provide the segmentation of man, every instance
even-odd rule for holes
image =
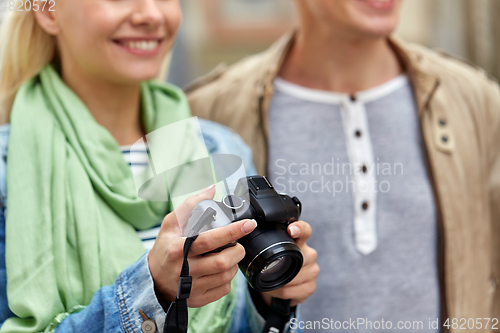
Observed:
[[[233,128],[251,146],[259,173],[268,175],[278,191],[285,191],[298,196],[303,204],[302,218],[314,228],[309,244],[318,251],[318,263],[321,269],[315,294],[302,305],[302,322],[297,323],[312,332],[324,332],[339,328],[343,331],[447,331],[456,332],[466,319],[470,331],[491,330],[500,316],[500,213],[500,95],[498,86],[480,70],[417,45],[408,44],[390,35],[397,25],[401,0],[295,0],[299,18],[299,28],[279,40],[268,50],[200,80],[187,90],[194,115],[214,120]]]

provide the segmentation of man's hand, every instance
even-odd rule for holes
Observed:
[[[279,289],[269,292],[261,293],[264,300],[270,306],[272,296],[273,297],[291,300],[291,306],[294,306],[305,301],[309,297],[313,294],[316,288],[316,281],[320,271],[320,269],[316,262],[317,256],[317,252],[306,244],[307,239],[310,237],[312,231],[310,225],[302,220],[291,224],[287,230],[290,236],[295,239],[295,241],[301,250],[304,258],[303,266],[299,273],[290,283]]]
[[[238,270],[238,262],[244,258],[245,251],[242,245],[237,244],[218,253],[214,253],[201,256],[203,254],[235,241],[253,231],[256,226],[255,220],[245,220],[232,223],[227,226],[201,233],[193,243],[189,253],[189,262],[190,274],[193,280],[191,294],[187,301],[188,306],[194,308],[203,306],[221,298],[230,292],[231,282]],[[178,283],[183,261],[183,248],[185,239],[182,235],[181,226],[185,225],[193,208],[201,201],[214,198],[215,188],[211,187],[199,194],[189,198],[180,205],[176,210],[165,217],[158,236],[148,258],[150,271],[154,281],[156,291],[161,293],[163,297],[170,302],[174,301],[177,293]]]

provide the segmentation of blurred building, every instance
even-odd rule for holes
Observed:
[[[184,22],[174,50],[169,77],[169,81],[182,86],[199,76],[204,74],[222,62],[231,64],[246,56],[266,49],[275,39],[294,26],[295,16],[292,0],[181,0],[184,13]],[[470,61],[482,67],[496,77],[500,79],[500,57],[496,56],[500,43],[500,0],[404,0],[401,19],[396,34],[407,40],[420,43]]]
[[[246,56],[266,49],[272,42],[294,25],[295,19],[293,0],[179,0],[183,8],[184,21],[175,46],[168,78],[173,83],[183,86],[195,78],[207,72],[221,62],[231,64]],[[432,48],[441,50],[463,59],[467,59],[483,68],[495,77],[500,78],[500,58],[497,51],[500,47],[500,0],[404,0],[401,19],[396,34],[407,40],[417,42]],[[4,6],[0,6],[0,23],[7,12]],[[1,5],[9,0],[0,0]]]

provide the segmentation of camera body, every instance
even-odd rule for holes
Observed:
[[[287,229],[289,224],[299,219],[301,212],[301,203],[297,198],[277,193],[272,185],[266,177],[258,176],[251,176],[239,180],[234,194],[227,195],[219,202],[208,200],[200,203],[193,211],[186,230],[197,233],[224,225],[228,223],[245,219],[255,219],[257,223],[256,229],[237,241],[245,248],[246,254],[244,259],[240,261],[239,267],[245,276],[251,287],[259,291],[269,291],[277,289],[291,281],[299,272],[303,263],[303,257],[299,248],[288,234]],[[220,221],[220,216],[224,216],[227,222]]]

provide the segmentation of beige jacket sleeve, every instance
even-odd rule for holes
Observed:
[[[489,81],[487,89],[488,93],[486,101],[486,107],[488,112],[486,121],[490,124],[491,131],[489,147],[489,170],[490,174],[489,181],[490,201],[492,228],[492,278],[491,276],[492,291],[495,293],[493,297],[492,318],[496,318],[500,319],[500,89],[497,82]]]

